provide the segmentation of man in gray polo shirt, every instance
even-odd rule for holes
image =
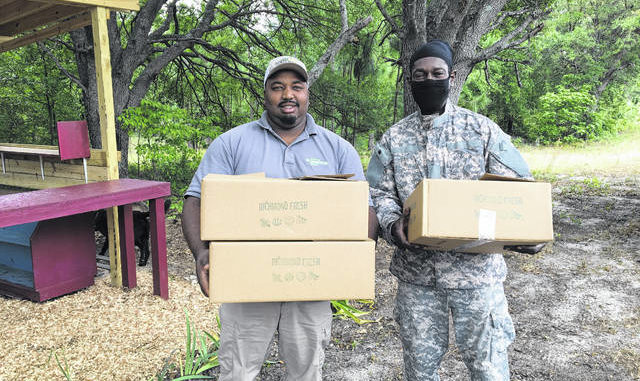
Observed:
[[[185,195],[182,220],[183,232],[196,261],[196,272],[202,292],[207,296],[209,289],[209,258],[208,243],[200,240],[200,188],[202,179],[209,173],[237,175],[264,171],[267,177],[286,178],[318,174],[355,174],[354,179],[365,180],[358,154],[351,144],[332,132],[318,126],[307,112],[309,103],[308,76],[305,65],[294,57],[282,56],[271,60],[264,76],[265,111],[260,119],[231,129],[215,139],[206,152]],[[221,342],[219,351],[220,369],[220,380],[254,380],[259,373],[275,331],[279,331],[279,353],[286,366],[287,380],[320,380],[325,348],[329,341],[332,315],[329,301],[312,302],[242,303],[227,303],[220,306]],[[370,207],[369,237],[376,239],[377,218]]]

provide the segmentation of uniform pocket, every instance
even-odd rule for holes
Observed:
[[[449,151],[445,160],[446,166],[445,170],[446,178],[455,179],[476,179],[485,172],[485,162],[482,153],[479,153],[468,148],[462,148]]]

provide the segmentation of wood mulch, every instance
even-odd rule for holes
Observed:
[[[164,300],[152,294],[152,278],[147,265],[145,269],[138,268],[138,288],[125,290],[111,286],[108,273],[96,279],[96,284],[86,289],[42,303],[0,296],[0,360],[0,380],[65,380],[53,355],[57,355],[62,364],[67,363],[74,381],[85,380],[149,380],[161,369],[168,358],[172,358],[177,364],[178,355],[183,357],[186,340],[186,310],[193,325],[198,331],[217,332],[216,316],[217,306],[209,302],[201,293],[196,283],[182,277],[170,275],[169,282],[170,300]]]

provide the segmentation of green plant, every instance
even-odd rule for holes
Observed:
[[[557,175],[543,170],[532,170],[532,174],[535,180],[538,181],[543,182],[556,183],[559,179]]]
[[[58,356],[57,352],[55,350],[51,351],[47,364],[48,364],[52,357],[55,358],[56,363],[66,380],[71,381],[72,379],[72,373],[73,375],[71,368],[68,363],[64,351],[64,349],[62,349],[62,362]]]
[[[334,317],[344,319],[352,319],[355,323],[360,324],[371,323],[377,321],[371,320],[361,319],[360,317],[365,315],[369,313],[352,306],[348,300],[332,300],[331,303],[333,307],[336,311],[333,315]],[[368,304],[372,304],[372,301],[364,300],[359,300],[359,302]]]
[[[578,225],[580,225],[582,224],[582,220],[578,217],[577,216],[569,215],[569,220],[570,218],[571,223]]]
[[[155,375],[156,380],[161,381],[168,379],[174,381],[178,381],[200,379],[213,379],[213,377],[202,374],[215,367],[219,366],[218,353],[220,342],[217,334],[204,331],[199,333],[192,325],[189,318],[188,312],[185,309],[186,321],[186,350],[184,359],[178,359],[178,364],[166,360],[162,370]],[[177,373],[179,377],[173,378],[169,378],[171,373]],[[220,328],[220,322],[218,316],[216,319],[219,330]]]
[[[585,189],[583,184],[574,182],[572,182],[567,185],[561,188],[561,192],[560,192],[563,196],[574,195],[581,195],[583,194]]]
[[[186,321],[186,349],[184,365],[179,364],[180,377],[173,380],[178,381],[199,378],[213,378],[209,376],[202,376],[203,372],[219,365],[217,350],[219,347],[219,336],[216,334],[211,334],[207,332],[198,333],[194,328],[192,331],[188,313],[185,309]],[[206,341],[207,337],[211,341],[212,345],[208,347]],[[219,320],[217,317],[218,327],[219,325]]]
[[[583,182],[587,188],[598,193],[606,193],[609,189],[610,188],[609,184],[608,184],[601,180],[595,177],[584,179]]]

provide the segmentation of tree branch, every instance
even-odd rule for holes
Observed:
[[[501,26],[503,24],[504,20],[510,17],[520,16],[526,14],[530,13],[530,9],[522,9],[522,10],[506,12],[502,12],[498,18],[492,25],[489,31],[494,30]]]
[[[160,27],[149,34],[149,38],[152,40],[157,38],[163,35],[170,27],[171,23],[176,15],[176,0],[175,0],[167,5],[167,13],[165,19],[163,23]]]
[[[494,57],[501,51],[515,47],[530,39],[542,30],[544,25],[541,23],[526,32],[525,31],[531,23],[535,21],[548,12],[548,11],[540,13],[531,13],[519,26],[489,47],[484,49],[471,60],[474,64]],[[525,33],[521,35],[524,31]],[[521,36],[517,38],[520,34]]]
[[[341,33],[344,33],[348,28],[348,17],[346,4],[346,0],[341,0],[339,1],[341,20]]]
[[[394,33],[400,38],[402,38],[403,33],[401,29],[389,14],[382,4],[380,0],[375,0],[376,5],[386,21],[388,22],[393,33]]]
[[[79,78],[73,75],[67,70],[63,67],[59,61],[51,51],[46,47],[42,41],[38,41],[37,44],[40,50],[44,52],[44,53],[51,58],[60,71],[72,81],[83,91],[87,91],[86,87],[82,83]]]
[[[488,66],[488,60],[485,60],[484,63],[485,63],[484,70],[485,80],[488,86],[491,86],[489,69]]]
[[[347,43],[353,39],[355,35],[372,21],[372,16],[367,17],[359,20],[350,28],[340,34],[333,43],[329,46],[325,52],[318,60],[310,71],[308,80],[309,88],[314,83],[329,63],[334,59],[337,54]]]
[[[57,43],[63,46],[69,50],[70,51],[76,53],[76,49],[74,45],[65,41],[60,38],[50,38],[49,40],[53,42]]]

